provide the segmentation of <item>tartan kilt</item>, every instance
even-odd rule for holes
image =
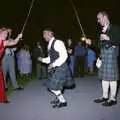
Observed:
[[[52,90],[63,90],[64,86],[72,86],[74,84],[74,80],[72,79],[71,72],[70,71],[67,63],[65,63],[59,67],[55,68],[55,70],[50,71],[48,74],[48,80],[46,82],[47,89]]]
[[[118,67],[117,58],[118,52],[117,54],[118,51],[116,50],[118,50],[116,46],[111,46],[113,47],[105,48],[106,47],[101,48],[101,55],[100,53],[101,57],[100,55],[102,62],[102,64],[100,68],[99,69],[98,74],[100,79],[102,80],[113,81],[117,81],[118,79]]]

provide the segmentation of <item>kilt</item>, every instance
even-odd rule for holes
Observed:
[[[49,72],[48,75],[48,80],[46,82],[47,89],[52,90],[63,90],[64,86],[72,86],[74,84],[74,80],[72,79],[71,72],[70,71],[67,63],[65,63],[59,67],[55,68],[55,70]]]
[[[102,80],[113,81],[117,81],[118,79],[118,67],[117,58],[118,52],[117,54],[118,50],[117,46],[112,46],[108,48],[104,47],[101,48],[101,52],[100,56],[102,61],[102,65],[101,66],[99,69],[98,74],[100,79]]]

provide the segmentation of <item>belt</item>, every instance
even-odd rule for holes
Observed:
[[[108,48],[106,49],[111,48],[116,48],[116,46],[114,45],[103,45],[100,47],[104,48]]]

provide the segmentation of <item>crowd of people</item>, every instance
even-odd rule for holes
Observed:
[[[101,31],[99,40],[100,48],[100,52],[98,56],[92,46],[92,40],[86,38],[85,41],[78,41],[77,45],[72,44],[75,42],[71,39],[73,38],[68,38],[65,45],[64,41],[55,38],[54,31],[50,28],[45,28],[43,31],[43,38],[48,44],[47,48],[48,56],[46,57],[41,44],[38,41],[32,53],[32,57],[34,58],[34,63],[33,62],[31,57],[31,53],[28,46],[24,44],[18,51],[16,46],[22,38],[22,33],[18,34],[18,36],[13,40],[11,36],[12,29],[6,28],[1,28],[0,31],[0,103],[7,103],[9,102],[5,93],[8,89],[8,80],[10,79],[13,86],[14,90],[23,90],[23,87],[19,85],[16,79],[16,70],[15,63],[17,63],[17,67],[18,71],[21,76],[29,76],[32,71],[32,64],[36,65],[36,79],[47,79],[46,83],[46,87],[49,92],[55,95],[55,99],[51,101],[53,108],[59,108],[67,106],[67,101],[64,96],[65,89],[71,89],[75,88],[75,82],[74,77],[84,77],[84,75],[94,75],[96,66],[98,67],[98,76],[101,81],[103,93],[101,97],[94,100],[95,103],[102,103],[103,106],[111,106],[117,104],[117,97],[116,99],[117,91],[117,81],[119,80],[118,73],[118,63],[117,59],[119,54],[118,50],[120,41],[120,31],[119,27],[112,24],[108,15],[106,11],[102,11],[97,14],[97,19],[101,26]],[[7,78],[9,74],[9,79]]]
[[[67,41],[66,48],[67,48],[68,56],[68,63],[71,73],[73,77],[84,77],[84,75],[94,75],[95,73],[95,67],[96,55],[95,50],[90,46],[91,45],[84,42],[86,41],[78,41],[78,43],[77,44],[73,44],[74,40],[73,41],[70,37]],[[89,40],[91,41],[90,38]]]

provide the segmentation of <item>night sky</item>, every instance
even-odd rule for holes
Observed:
[[[26,44],[33,45],[33,43],[42,39],[42,32],[43,28],[47,27],[51,27],[54,31],[57,37],[58,38],[64,40],[68,38],[68,37],[72,37],[74,41],[78,41],[80,38],[82,34],[78,23],[72,7],[69,1],[70,0],[35,0],[32,10],[25,28],[24,33],[24,40]],[[118,24],[119,26],[120,24],[120,20],[119,5],[117,0],[96,0],[96,3],[92,0],[73,0],[73,2],[78,12],[79,17],[84,30],[87,37],[88,37],[95,40],[97,33],[97,28],[96,15],[98,11],[103,10],[107,10],[110,15],[113,22]],[[21,31],[23,25],[27,15],[32,0],[1,0],[0,7],[0,15],[1,13],[0,22],[0,26],[2,26],[9,27],[13,29],[13,36],[14,36]]]

